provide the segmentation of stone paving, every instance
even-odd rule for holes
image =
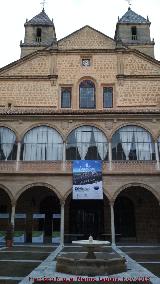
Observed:
[[[61,246],[60,246],[52,253],[35,269],[26,277],[20,282],[18,283],[23,284],[30,284],[34,283],[34,279],[37,278],[41,278],[45,279],[45,277],[50,278],[56,279],[56,277],[59,277],[59,279],[66,278],[64,279],[69,279],[72,277],[76,280],[77,280],[77,276],[59,273],[55,272],[56,263],[55,258],[60,251],[61,251],[63,247]],[[150,278],[150,282],[154,284],[159,284],[160,282],[160,278],[156,276],[132,259],[126,254],[119,249],[118,247],[114,246],[113,245],[113,249],[117,251],[120,255],[125,257],[126,258],[128,271],[126,272],[108,276],[109,277],[117,278],[121,279],[125,278],[148,277]],[[100,278],[100,276],[95,277],[98,281]],[[102,277],[107,278],[107,276],[101,276]],[[87,279],[87,276],[82,276],[83,278],[86,277]]]

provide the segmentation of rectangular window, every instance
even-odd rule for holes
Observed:
[[[137,40],[137,30],[136,26],[132,26],[134,27],[131,27],[132,39],[133,40]]]
[[[65,87],[61,88],[61,108],[71,108],[71,88],[69,87]]]
[[[103,107],[106,108],[112,108],[113,106],[113,88],[111,87],[104,87],[103,90]]]

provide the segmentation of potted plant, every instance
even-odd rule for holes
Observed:
[[[13,243],[13,226],[10,222],[7,227],[5,239],[6,241],[6,246],[8,247],[12,247]]]

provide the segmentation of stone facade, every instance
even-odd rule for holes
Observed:
[[[32,188],[43,187],[47,195],[51,192],[55,194],[61,202],[66,200],[66,220],[70,218],[69,200],[72,190],[72,163],[63,159],[63,161],[21,161],[20,156],[20,148],[24,136],[27,131],[37,126],[44,125],[57,129],[65,143],[70,132],[74,129],[83,125],[90,125],[102,130],[110,143],[116,130],[126,125],[136,125],[149,131],[155,144],[160,134],[160,62],[141,52],[117,45],[116,41],[93,29],[88,25],[58,42],[56,47],[36,51],[5,67],[0,70],[0,127],[6,127],[14,131],[18,145],[17,157],[16,161],[0,161],[0,188],[4,195],[3,202],[8,204],[6,209],[11,211],[11,204],[18,204],[17,211],[24,207],[19,203],[19,199],[23,193]],[[159,156],[157,151],[155,161],[112,161],[111,156],[108,161],[103,161],[103,186],[105,199],[104,228],[105,232],[110,232],[110,227],[105,223],[110,224],[110,210],[109,205],[116,201],[117,196],[128,196],[135,202],[136,218],[142,220],[136,223],[138,241],[160,240],[160,232],[158,228],[158,219],[160,215],[160,173]],[[79,108],[79,83],[86,78],[94,82],[96,91],[96,108],[89,110]],[[72,87],[72,100],[70,109],[61,109],[61,87]],[[103,86],[113,87],[113,108],[103,108]],[[146,228],[145,217],[147,210],[155,218],[150,229]],[[90,66],[82,66],[82,59],[90,59]],[[71,232],[67,221],[64,226],[67,233]],[[143,207],[139,208],[140,199],[144,200]],[[39,209],[37,205],[32,213]],[[25,210],[29,210],[28,204]]]

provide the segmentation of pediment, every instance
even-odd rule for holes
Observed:
[[[0,69],[0,77],[11,76],[44,76],[49,74],[49,67],[48,56],[45,54],[36,52],[32,54],[31,54],[12,63]]]
[[[126,75],[130,75],[151,76],[155,76],[155,77],[160,75],[160,62],[155,59],[146,55],[147,54],[140,53],[139,51],[135,50],[129,50],[129,53],[127,52],[124,59],[124,67],[125,73]]]
[[[98,31],[89,26],[86,26],[78,30],[64,38],[58,41],[58,48],[63,50],[64,49],[89,49],[114,49],[116,44],[114,40],[113,39]]]

